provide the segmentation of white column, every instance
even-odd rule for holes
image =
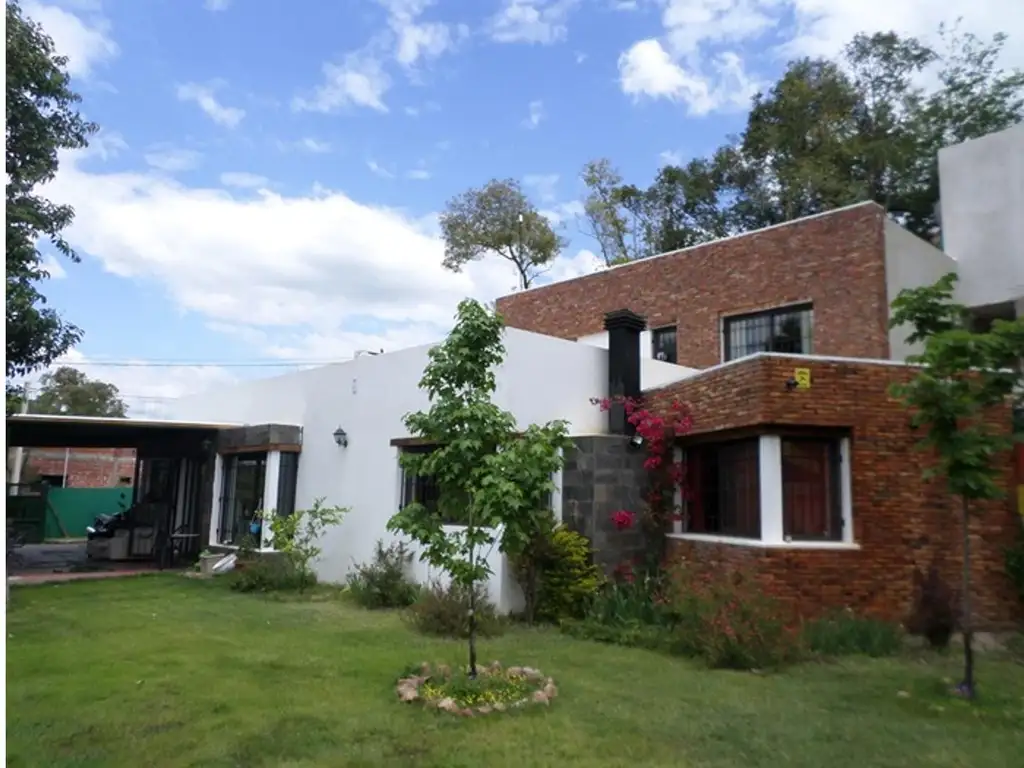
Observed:
[[[852,491],[851,447],[849,438],[843,437],[840,442],[841,505],[843,524],[843,543],[854,543]]]
[[[265,471],[265,479],[263,501],[264,523],[262,527],[262,535],[261,548],[268,549],[272,548],[272,541],[273,537],[270,528],[271,521],[276,508],[280,476],[280,451],[270,451],[267,455]]]
[[[220,522],[222,511],[224,491],[224,464],[222,455],[218,454],[215,457],[213,479],[213,494],[212,492],[210,523],[208,544],[214,546],[218,544],[217,533],[220,527]]]
[[[766,543],[777,544],[784,542],[783,508],[782,459],[781,438],[776,435],[762,435],[759,440],[760,499],[761,505],[761,540]]]
[[[683,512],[683,506],[682,485],[676,485],[673,494],[673,514],[679,515]],[[680,535],[683,531],[683,523],[681,519],[677,519],[672,521],[672,533]],[[683,449],[676,446],[673,450],[673,460],[677,465],[683,460]],[[691,482],[688,477],[687,482]]]

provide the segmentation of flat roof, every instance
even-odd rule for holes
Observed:
[[[14,414],[6,418],[7,446],[74,448],[130,448],[151,450],[158,447],[170,448],[213,438],[218,430],[247,426],[239,423],[219,423],[172,420],[77,416],[40,414]]]

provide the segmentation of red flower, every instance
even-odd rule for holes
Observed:
[[[615,512],[611,516],[612,522],[618,530],[624,530],[630,528],[635,524],[636,516],[633,512],[626,510],[620,510]]]

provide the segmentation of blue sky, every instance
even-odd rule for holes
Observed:
[[[929,0],[663,0],[139,0],[22,0],[26,13],[40,21],[66,56],[86,115],[103,126],[87,151],[66,156],[48,195],[74,205],[79,215],[68,235],[84,259],[79,265],[59,261],[44,292],[87,335],[68,360],[119,385],[137,413],[166,398],[272,369],[231,367],[119,368],[88,365],[105,360],[299,361],[344,359],[360,348],[393,349],[434,340],[444,334],[457,301],[467,294],[491,300],[515,286],[515,276],[500,262],[484,261],[457,275],[443,271],[435,217],[451,196],[494,177],[516,177],[571,241],[549,275],[553,280],[595,270],[594,245],[578,232],[581,165],[608,156],[631,182],[646,183],[664,161],[705,154],[742,126],[744,109],[758,86],[775,78],[792,55],[832,53],[858,29],[930,34],[941,20],[963,15],[965,27],[983,34],[1024,31],[1024,5],[1017,0],[949,0],[939,13]]]

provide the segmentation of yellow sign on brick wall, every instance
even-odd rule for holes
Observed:
[[[794,378],[798,389],[810,389],[811,385],[811,370],[808,368],[796,368],[794,371]]]

